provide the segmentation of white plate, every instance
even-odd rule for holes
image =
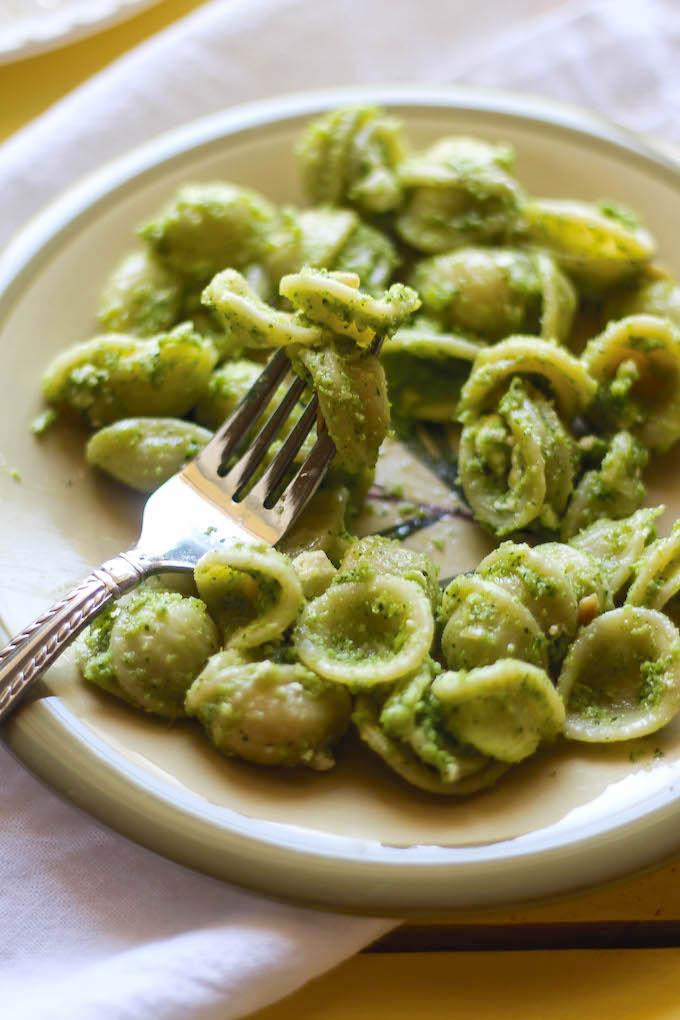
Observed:
[[[214,753],[189,724],[170,727],[138,716],[78,682],[68,656],[52,670],[35,700],[23,707],[5,729],[6,740],[24,762],[57,789],[122,833],[183,863],[271,893],[347,909],[396,912],[506,903],[565,891],[651,864],[680,846],[680,725],[634,747],[557,747],[518,767],[494,790],[464,802],[438,800],[409,789],[364,750],[348,747],[329,776],[268,771],[225,759]],[[0,550],[0,604],[7,629],[18,630],[92,566],[126,545],[134,536],[138,505],[118,488],[93,477],[83,466],[80,445],[53,434],[38,442],[27,429],[39,405],[39,371],[57,349],[92,332],[97,293],[112,264],[129,246],[133,228],[184,180],[224,178],[258,187],[276,201],[301,200],[292,146],[308,116],[352,100],[394,107],[418,145],[449,131],[511,141],[518,150],[518,175],[532,192],[592,199],[609,196],[637,208],[659,240],[663,258],[680,273],[680,171],[676,164],[626,134],[586,114],[536,100],[453,89],[435,91],[409,88],[341,91],[291,97],[230,110],[160,138],[79,184],[28,227],[0,261],[0,339],[4,366],[0,381],[0,432],[6,465],[22,472],[21,484],[0,469],[3,540]],[[658,465],[650,482],[650,503],[664,496],[673,516],[680,516],[679,456],[675,454]],[[459,568],[474,565],[484,550],[479,531],[456,522],[451,553]]]
[[[80,38],[103,29],[150,6],[159,0],[3,0],[0,4],[0,64],[22,59],[72,42]]]

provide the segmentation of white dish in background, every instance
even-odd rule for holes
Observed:
[[[680,847],[680,725],[674,724],[631,754],[631,748],[571,746],[547,751],[512,771],[494,790],[462,802],[433,799],[405,786],[365,750],[349,747],[334,773],[316,776],[267,771],[219,757],[189,724],[172,727],[141,717],[78,682],[68,656],[49,672],[44,688],[6,726],[3,736],[19,757],[44,780],[120,832],[189,866],[274,894],[352,910],[399,913],[507,903],[566,891],[652,864]],[[256,187],[276,201],[301,201],[292,145],[309,116],[350,101],[382,104],[397,111],[417,145],[448,132],[511,141],[518,151],[518,176],[533,193],[589,199],[611,197],[636,208],[659,240],[661,258],[680,275],[680,167],[633,137],[586,114],[539,100],[457,89],[437,90],[405,88],[337,91],[289,97],[228,110],[164,136],[83,181],[32,222],[0,259],[0,338],[4,368],[0,381],[0,431],[4,463],[22,474],[21,484],[0,470],[3,540],[0,546],[0,607],[7,630],[17,631],[96,563],[126,546],[136,534],[137,501],[84,468],[80,443],[65,444],[59,434],[37,441],[27,429],[39,406],[39,371],[58,349],[93,332],[97,294],[110,268],[131,243],[134,226],[186,180],[223,178]],[[664,500],[670,508],[666,523],[680,514],[680,453],[659,461],[649,485],[649,503]],[[468,569],[483,556],[485,539],[467,523],[453,520],[452,566]]]
[[[150,6],[159,0],[2,0],[0,7],[0,64],[22,59],[65,45],[85,36],[101,30]]]

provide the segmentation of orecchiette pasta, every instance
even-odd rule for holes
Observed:
[[[214,745],[223,753],[263,765],[293,766],[304,765],[317,770],[326,770],[334,765],[332,748],[349,725],[351,699],[343,687],[325,683],[316,675],[299,664],[288,664],[267,660],[255,662],[239,661],[233,652],[223,651],[212,657],[186,694],[186,711],[202,723]]]
[[[641,473],[648,460],[647,450],[629,433],[624,431],[613,436],[598,468],[586,471],[575,487],[562,522],[561,531],[562,538],[566,541],[591,523],[602,518],[615,519],[627,517],[640,507],[645,498],[645,488],[641,478]]]
[[[668,319],[676,328],[680,328],[680,288],[675,280],[664,277],[645,280],[636,288],[627,288],[621,293],[617,293],[607,304],[608,318],[617,319],[640,314],[650,315]]]
[[[540,335],[546,339],[553,339],[564,343],[569,336],[578,303],[577,292],[567,276],[561,271],[556,260],[544,251],[535,253],[536,266],[540,281],[541,298]]]
[[[489,764],[488,759],[469,746],[456,740],[445,728],[437,716],[437,703],[432,697],[433,678],[437,672],[429,660],[412,677],[399,683],[389,695],[382,706],[380,714],[380,725],[387,736],[408,746],[422,763],[435,771],[443,782],[453,784],[480,771]]]
[[[433,682],[432,693],[441,706],[447,729],[462,742],[493,758],[510,763],[518,762],[534,753],[541,742],[554,739],[561,730],[565,719],[564,705],[543,668],[510,658],[501,658],[492,664],[462,671],[441,673]]]
[[[325,268],[347,273],[355,273],[359,278],[361,287],[371,295],[378,296],[388,287],[395,269],[399,262],[399,257],[394,245],[385,234],[374,227],[364,223],[358,223],[338,253],[333,263],[319,263],[318,268]]]
[[[338,580],[363,580],[375,574],[393,575],[418,584],[429,598],[434,614],[437,611],[441,597],[441,591],[438,581],[439,570],[427,555],[405,547],[381,536],[369,536],[353,542],[342,560]]]
[[[580,625],[612,606],[611,594],[599,562],[590,553],[557,543],[548,543],[532,548],[507,541],[483,560],[475,573],[454,579],[444,593],[441,614],[445,625],[442,637],[442,654],[451,670],[466,670],[489,665],[501,658],[512,658],[545,668],[557,668]]]
[[[454,796],[466,796],[490,786],[507,770],[508,765],[491,759],[460,743],[440,725],[431,693],[432,667],[426,662],[412,677],[399,684],[387,698],[381,698],[379,692],[359,694],[352,717],[361,738],[394,771],[412,785],[430,793]]]
[[[479,575],[504,589],[514,598],[527,607],[541,628],[548,642],[549,658],[551,665],[560,662],[577,630],[579,621],[579,599],[574,585],[559,563],[551,556],[544,554],[542,545],[531,549],[528,545],[505,542],[483,559],[478,568]]]
[[[301,210],[296,213],[297,221],[302,234],[300,267],[307,266],[348,273],[357,273],[362,288],[370,294],[378,294],[387,287],[399,260],[395,247],[387,236],[375,227],[361,222],[357,214],[350,210],[323,207],[314,209]]]
[[[279,639],[295,620],[303,602],[302,588],[298,577],[289,559],[270,547],[256,544],[234,542],[221,545],[206,553],[197,563],[194,574],[199,594],[222,625],[229,646],[238,649],[248,649]]]
[[[588,371],[598,384],[597,412],[607,427],[631,430],[649,450],[666,450],[680,438],[680,332],[666,319],[648,315],[636,315],[611,323],[601,335],[590,340],[583,355],[583,361]]]
[[[434,622],[430,600],[418,583],[391,574],[380,573],[359,581],[336,579],[323,595],[306,604],[292,636],[296,653],[304,664],[324,678],[359,689],[393,682],[402,678],[419,667],[429,653],[434,635]]]
[[[663,511],[663,507],[641,509],[626,519],[613,521],[608,519],[597,520],[581,531],[570,540],[570,545],[595,557],[599,563],[606,584],[612,596],[616,598],[626,586],[631,578],[638,562],[643,555],[646,548],[656,535],[655,522]]]
[[[461,394],[460,418],[464,423],[483,411],[494,409],[500,396],[513,377],[518,376],[540,378],[553,396],[559,414],[566,421],[585,410],[593,400],[596,390],[596,383],[583,363],[563,348],[554,343],[528,336],[513,336],[481,351],[474,364],[472,372]]]
[[[539,323],[540,283],[532,255],[523,251],[507,248],[465,248],[418,262],[411,282],[421,296],[425,313],[441,318],[444,328],[471,332],[489,339],[498,339],[517,332],[533,332]]]
[[[508,146],[491,144],[470,138],[446,138],[437,142],[424,152],[406,159],[399,165],[399,177],[405,193],[404,206],[396,218],[395,227],[401,238],[419,251],[436,254],[467,244],[499,242],[509,236],[518,224],[521,193],[519,186],[509,173],[513,163],[513,152]]]
[[[549,255],[510,248],[460,248],[459,250],[419,262],[412,277],[412,284],[422,298],[424,312],[440,318],[445,328],[470,332],[486,339],[495,340],[517,333],[537,333],[548,339],[563,340],[569,335],[576,302],[573,287]]]
[[[574,592],[577,602],[577,624],[581,625],[608,609],[612,608],[612,594],[600,560],[586,549],[580,548],[557,542],[543,543],[539,548],[541,558],[562,573]]]
[[[119,333],[131,333],[143,336],[151,336],[170,328],[178,322],[181,313],[183,290],[180,279],[152,255],[144,251],[135,251],[126,256],[116,268],[107,282],[101,297],[98,318],[101,325],[108,330]]]
[[[390,404],[395,417],[402,421],[420,420],[445,423],[455,420],[461,390],[482,344],[457,335],[440,332],[434,324],[422,319],[407,326],[402,326],[383,344],[382,357],[387,378]]]
[[[240,269],[273,257],[280,259],[283,250],[289,251],[292,259],[297,253],[300,240],[292,218],[285,217],[263,196],[252,190],[225,183],[217,182],[183,186],[157,216],[140,227],[139,234],[156,256],[167,267],[197,286],[207,283],[211,277],[228,267]]]
[[[304,314],[310,321],[325,327],[333,333],[348,337],[361,345],[368,345],[376,335],[383,336],[392,334],[421,304],[416,292],[402,284],[394,284],[380,297],[374,297],[360,289],[360,281],[358,275],[351,273],[332,272],[305,267],[298,273],[283,277],[280,283],[280,294],[288,299],[296,309]]]
[[[301,349],[293,361],[301,374],[308,379],[318,395],[320,408],[327,430],[336,447],[336,466],[356,476],[365,468],[374,468],[379,448],[386,434],[389,423],[389,408],[384,370],[378,358],[372,354],[348,348],[340,341],[315,349]]]
[[[311,122],[299,144],[297,152],[301,167],[304,185],[311,199],[316,203],[327,203],[336,205],[353,204],[366,212],[382,213],[395,208],[400,203],[401,191],[396,171],[402,155],[401,127],[396,119],[375,108],[369,107],[347,107],[327,114]]]
[[[538,199],[525,203],[522,210],[527,226],[529,240],[550,250],[564,268],[586,293],[596,293],[632,278],[645,267],[655,253],[655,245],[651,236],[626,210],[608,203],[593,204],[575,201]]]
[[[297,210],[296,216],[301,235],[301,253],[303,265],[336,269],[335,263],[360,222],[357,214],[353,210],[333,208],[329,205]]]
[[[463,428],[459,454],[459,468],[461,484],[476,519],[500,538],[536,524],[548,530],[557,530],[571,492],[575,469],[575,444],[549,401],[531,385],[516,376],[495,411],[472,418]]]
[[[565,660],[558,684],[558,691],[566,706],[565,736],[573,740],[602,742],[626,740],[646,735],[660,729],[680,710],[680,642],[677,628],[659,611],[628,605],[599,616],[578,635]]]
[[[320,344],[323,340],[323,332],[319,327],[305,322],[300,316],[276,309],[261,299],[248,283],[243,275],[232,269],[227,269],[213,277],[202,297],[203,302],[218,314],[225,332],[231,351],[237,353],[243,349],[273,348],[295,344],[307,346]]]
[[[389,767],[413,787],[434,794],[457,796],[467,796],[478,792],[494,784],[507,770],[508,766],[498,762],[489,762],[485,767],[452,783],[441,779],[436,773],[421,761],[408,745],[401,741],[388,736],[379,724],[379,710],[369,695],[359,695],[352,718],[364,743],[387,763]]]
[[[89,439],[86,449],[86,456],[88,463],[103,470],[113,477],[134,489],[144,492],[151,492],[177,472],[202,449],[211,437],[211,432],[194,423],[174,418],[131,418],[121,420],[98,431]]]
[[[43,395],[49,404],[82,414],[95,427],[108,424],[119,419],[143,414],[153,416],[181,416],[190,410],[205,392],[217,356],[212,342],[198,335],[187,323],[168,332],[149,338],[118,334],[108,334],[73,346],[56,357],[43,377]]]
[[[208,614],[205,604],[198,599],[167,591],[142,588],[101,615],[80,640],[77,653],[84,678],[112,694],[147,712],[171,718],[183,715],[186,692],[209,658],[219,647],[217,628]]]
[[[301,551],[291,562],[300,582],[304,598],[310,600],[323,594],[333,581],[337,573],[337,569],[322,549]]]
[[[450,583],[444,594],[441,614],[446,623],[441,637],[442,656],[450,670],[468,670],[489,665],[504,657],[509,657],[544,668],[548,666],[547,639],[545,633],[528,607],[504,587],[482,577],[476,573],[459,575]]]
[[[664,612],[680,590],[680,527],[677,522],[668,538],[659,539],[646,548],[636,564],[635,575],[627,595],[626,602],[633,605],[643,606]]]

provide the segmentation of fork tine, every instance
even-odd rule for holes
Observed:
[[[323,480],[326,470],[336,451],[335,445],[327,431],[322,418],[317,425],[317,439],[312,449],[283,492],[277,493],[279,486],[308,433],[314,420],[318,415],[318,397],[315,392],[308,403],[302,416],[270,466],[246,498],[246,502],[252,500],[252,506],[259,500],[270,516],[275,508],[277,515],[277,525],[284,534],[289,529]],[[369,349],[371,354],[379,355],[384,337],[376,336]]]
[[[290,369],[290,364],[284,348],[279,348],[240,402],[235,410],[224,423],[196,459],[199,464],[206,470],[217,474],[221,466],[238,447],[266,406],[271,396]]]
[[[318,400],[315,393],[306,406],[300,418],[285,440],[281,448],[258,482],[253,488],[247,498],[252,502],[257,501],[267,509],[272,507],[280,484],[307,436],[316,419],[318,406]]]
[[[325,430],[319,436],[314,446],[286,490],[281,501],[282,505],[282,526],[287,530],[315,492],[323,479],[327,467],[336,452],[335,444]]]
[[[261,463],[274,438],[296,404],[305,388],[305,383],[300,377],[296,377],[281,401],[262,427],[250,447],[224,477],[223,483],[229,491],[233,492],[233,498],[238,498],[243,487],[247,485]]]

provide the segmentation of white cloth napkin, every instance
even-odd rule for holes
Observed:
[[[538,92],[593,108],[635,129],[680,139],[680,7],[675,0],[493,0],[472,5],[465,0],[225,0],[210,3],[138,48],[74,92],[0,148],[1,243],[33,213],[76,178],[161,131],[237,102],[282,92],[346,84],[461,81]],[[343,917],[280,905],[184,869],[135,846],[98,825],[44,789],[0,747],[0,1015],[10,1020],[224,1020],[242,1016],[288,993],[388,930],[392,921]]]

